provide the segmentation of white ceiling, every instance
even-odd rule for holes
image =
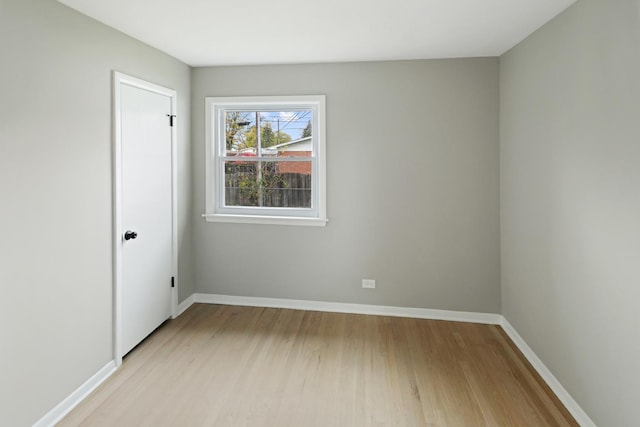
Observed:
[[[273,0],[102,0],[59,0],[60,2],[173,56],[192,66],[326,62],[499,56],[572,4],[575,0]]]

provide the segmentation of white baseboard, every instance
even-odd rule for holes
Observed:
[[[176,317],[181,315],[183,313],[190,307],[194,304],[194,298],[196,294],[192,294],[182,302],[178,305],[177,313]]]
[[[301,300],[254,297],[248,297],[195,293],[193,302],[200,303],[247,306],[277,308],[344,313],[377,315],[415,318],[489,324],[501,324],[502,316],[498,314],[467,312],[417,308],[385,306]]]
[[[58,422],[84,399],[103,382],[115,372],[116,368],[115,362],[111,361],[90,378],[60,403],[52,409],[33,425],[33,427],[52,427]]]
[[[575,419],[582,427],[596,427],[596,425],[562,385],[552,373],[507,320],[503,315],[501,325],[503,329],[546,383]]]

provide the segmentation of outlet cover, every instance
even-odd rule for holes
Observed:
[[[362,282],[362,288],[371,289],[377,288],[376,287],[376,285],[375,280],[369,279],[363,279]]]

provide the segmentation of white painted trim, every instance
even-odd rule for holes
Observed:
[[[79,387],[66,398],[36,422],[32,427],[46,427],[53,426],[58,422],[89,395],[94,390],[116,371],[115,361],[111,361]]]
[[[172,174],[171,178],[172,180],[172,274],[174,282],[171,295],[171,318],[174,319],[178,316],[178,291],[179,287],[178,264],[178,171],[178,136],[177,132],[179,120],[177,106],[177,92],[174,90],[167,90],[170,92],[171,106],[171,114],[176,116],[173,121],[173,126],[171,126],[171,147],[172,153],[171,164]]]
[[[309,226],[326,226],[328,220],[324,219],[297,217],[263,216],[257,215],[213,214],[203,214],[202,217],[208,222],[236,223],[253,224],[286,225]]]
[[[177,317],[181,315],[189,308],[194,304],[195,300],[194,298],[194,294],[193,294],[187,298],[177,306]]]
[[[278,308],[317,311],[375,315],[416,318],[488,324],[501,324],[502,316],[498,314],[465,312],[418,308],[385,306],[315,301],[254,297],[230,296],[226,295],[197,293],[193,295],[195,303],[201,303],[231,305]]]
[[[513,327],[503,315],[502,320],[500,325],[517,347],[546,383],[575,419],[582,427],[596,427],[596,425],[551,372]]]
[[[122,222],[122,211],[121,200],[122,196],[121,129],[121,85],[124,84],[166,96],[171,99],[171,114],[177,114],[177,92],[173,90],[113,70],[113,119],[113,148],[112,152],[113,200],[113,238],[112,242],[113,270],[113,351],[115,366],[120,366],[122,362],[122,331],[121,327],[122,319],[122,255],[121,250]],[[172,290],[171,299],[171,318],[177,317],[178,313],[177,301],[178,293],[177,218],[177,125],[175,121],[171,129],[172,135],[172,227],[172,274],[175,278],[175,286]]]

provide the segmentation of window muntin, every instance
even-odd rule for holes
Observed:
[[[294,96],[290,97],[207,98],[207,212],[204,216],[210,221],[231,221],[235,218],[242,222],[293,223],[305,223],[309,225],[323,225],[326,221],[325,199],[324,118],[324,96]]]

